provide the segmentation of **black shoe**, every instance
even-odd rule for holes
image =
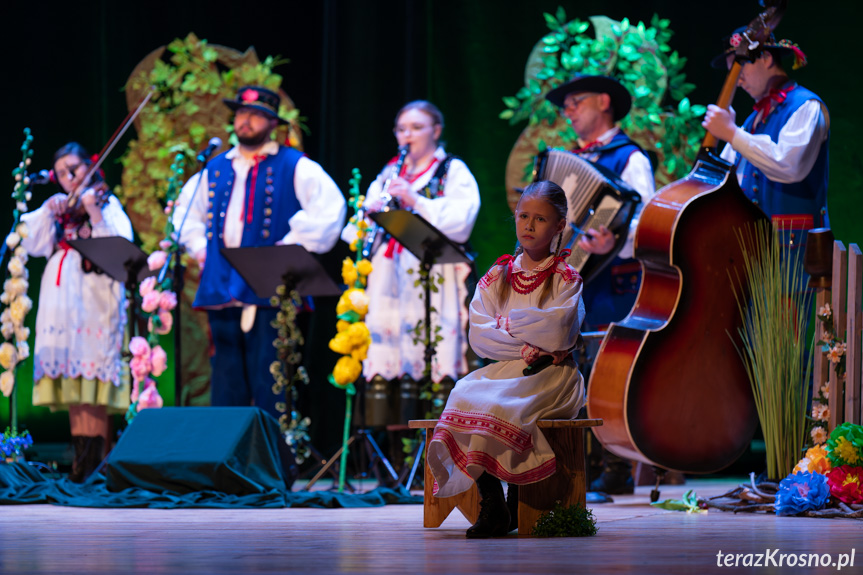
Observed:
[[[476,481],[481,496],[480,505],[480,512],[477,522],[466,531],[466,538],[478,538],[501,537],[505,536],[509,533],[510,517],[500,480],[484,472]]]
[[[518,526],[519,486],[508,482],[507,486],[506,503],[510,516],[509,531],[511,532],[517,530]]]
[[[590,484],[590,491],[611,494],[630,494],[634,493],[634,483],[631,472],[614,470],[606,468],[600,476]]]

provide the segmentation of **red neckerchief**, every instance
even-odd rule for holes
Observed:
[[[774,103],[779,104],[784,102],[788,93],[796,87],[796,84],[791,84],[783,88],[779,89],[771,88],[766,96],[759,100],[753,107],[755,112],[761,112],[761,119],[766,118],[774,108]]]
[[[587,152],[604,144],[599,140],[594,140],[589,142],[583,146],[578,148],[574,148],[571,152],[578,154]]]
[[[248,197],[247,206],[244,210],[245,214],[241,214],[241,222],[245,219],[245,223],[252,224],[254,203],[256,183],[259,165],[261,161],[268,157],[267,155],[256,155],[252,158],[254,159],[254,164],[251,170],[250,189]]]

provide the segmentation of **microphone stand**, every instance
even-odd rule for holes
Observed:
[[[196,183],[181,224],[174,232],[179,248],[176,252],[177,261],[173,271],[173,285],[174,291],[177,296],[177,304],[174,315],[174,344],[175,362],[174,367],[175,389],[175,406],[183,406],[182,387],[182,374],[181,349],[182,345],[181,326],[181,301],[184,284],[184,277],[185,267],[182,263],[181,257],[185,250],[180,244],[183,229],[194,201],[199,191],[204,171],[208,168],[209,154],[205,156],[199,155],[197,158],[201,164]],[[174,256],[175,251],[170,251],[157,277],[157,284],[161,284],[165,278]]]

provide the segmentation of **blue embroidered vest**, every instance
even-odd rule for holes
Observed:
[[[641,267],[637,260],[615,257],[609,265],[596,276],[584,287],[583,296],[586,312],[583,330],[604,329],[609,323],[622,320],[633,307],[641,279]],[[644,151],[621,131],[616,134],[609,143],[599,148],[579,155],[585,159],[602,166],[618,174],[622,174],[631,154]]]
[[[618,175],[622,173],[632,153],[644,151],[630,139],[627,135],[620,131],[607,144],[584,153],[578,154],[583,158],[608,169]]]
[[[208,191],[209,207],[207,223],[207,257],[197,294],[193,306],[198,307],[218,306],[235,301],[267,307],[272,307],[268,299],[259,298],[241,276],[221,255],[220,249],[225,247],[223,236],[226,213],[233,186],[235,174],[230,161],[223,152],[208,163],[209,187]],[[294,149],[280,146],[278,154],[266,156],[258,165],[255,189],[251,190],[253,167],[246,181],[244,206],[248,206],[251,199],[253,203],[251,223],[247,217],[243,224],[241,247],[273,245],[290,231],[289,219],[301,209],[294,190],[294,175],[297,162],[304,154]]]
[[[763,209],[768,216],[807,215],[812,217],[812,227],[820,227],[825,224],[828,176],[828,137],[818,150],[818,157],[809,174],[800,182],[785,184],[772,181],[748,161],[737,171],[742,175],[741,186],[745,194]],[[752,126],[757,113],[753,112],[746,120],[743,127],[747,132],[760,135],[765,133],[776,143],[780,132],[792,115],[796,111],[806,102],[813,99],[823,104],[818,96],[799,85],[787,93],[785,100],[777,105],[753,130]],[[736,162],[739,168],[742,157],[738,154]]]

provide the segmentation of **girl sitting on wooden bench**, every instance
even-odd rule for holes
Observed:
[[[498,361],[467,375],[457,383],[448,400],[429,446],[428,463],[436,481],[435,497],[450,497],[468,490],[476,481],[481,497],[479,519],[466,532],[468,538],[502,537],[517,527],[517,485],[538,482],[556,473],[555,455],[537,426],[537,420],[575,418],[584,403],[584,382],[570,354],[577,341],[584,316],[581,276],[564,261],[567,254],[560,246],[560,234],[566,223],[567,203],[564,191],[549,180],[531,183],[524,191],[515,211],[518,246],[515,255],[502,255],[481,280],[470,307],[470,345],[479,355]],[[505,500],[500,480],[506,481],[509,487]]]

